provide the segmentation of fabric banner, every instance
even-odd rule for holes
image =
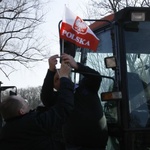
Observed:
[[[87,48],[91,50],[96,51],[99,43],[99,39],[97,38],[93,32],[89,27],[80,17],[73,14],[73,12],[66,7],[65,8],[65,15],[62,21],[61,27],[60,30],[60,38],[73,43],[78,46],[83,48]]]

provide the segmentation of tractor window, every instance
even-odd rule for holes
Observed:
[[[107,69],[105,66],[104,58],[111,56],[113,56],[112,47],[112,43],[110,30],[104,30],[100,32],[95,33],[97,34],[95,35],[100,39],[99,44],[96,52],[91,51],[93,50],[78,48],[76,51],[75,60],[78,62],[80,62],[85,65],[89,66],[94,69],[98,71],[102,75],[113,77],[114,77],[114,71],[111,69]],[[103,78],[101,86],[99,92],[100,93],[106,91],[104,92],[110,91],[113,84],[113,82],[112,80]],[[77,82],[79,81],[77,80],[76,80]]]
[[[131,27],[127,29],[126,28],[125,26],[125,38],[126,52],[129,53],[142,54],[140,53],[150,54],[150,30],[149,25],[150,27],[150,22],[138,22],[138,24],[137,22],[135,27],[135,25],[132,25],[132,29]],[[133,21],[132,24],[135,24],[134,22]],[[127,23],[130,24],[131,24],[131,23]],[[127,27],[127,24],[126,25]]]
[[[127,75],[128,89],[129,105],[130,119],[131,120],[130,125],[132,127],[149,127],[150,125],[149,121],[149,117],[150,111],[149,113],[150,105],[150,86],[148,80],[149,82],[148,76],[149,78],[149,71],[144,69],[145,68],[141,69],[140,68],[141,63],[135,65],[133,70],[131,70],[129,69],[129,65],[127,62],[128,66],[128,71]],[[143,59],[144,59],[143,55],[141,55],[141,57],[140,61],[145,62]],[[127,59],[129,57],[128,55]],[[137,59],[136,61],[138,61]],[[133,66],[133,63],[132,64]]]
[[[82,49],[81,48],[80,53],[78,53],[78,57],[76,54],[76,61],[80,57],[80,62],[93,68],[99,72],[100,72],[101,75],[106,76],[113,77],[113,79],[115,75],[113,74],[115,73],[114,70],[110,69],[107,69],[105,65],[104,58],[108,57],[113,56],[112,43],[110,30],[106,30],[104,31],[103,31],[96,33],[97,36],[100,40],[98,48],[96,52],[90,51],[92,50]],[[112,102],[102,102],[107,119],[108,122],[113,122],[113,123],[118,121],[117,114],[116,105],[112,105]],[[103,76],[102,81],[99,91],[99,95],[101,99],[101,93],[104,92],[112,91],[113,89],[114,82],[112,79],[104,78]],[[106,110],[106,106],[108,108],[109,105],[109,109]],[[81,58],[82,56],[82,60]],[[110,111],[107,111],[108,110]]]
[[[114,71],[111,69],[107,69],[105,66],[104,58],[111,56],[113,56],[112,43],[111,37],[111,33],[110,30],[104,30],[100,32],[95,33],[97,34],[95,35],[100,39],[98,48],[96,52],[88,51],[86,57],[86,65],[90,66],[91,67],[100,72],[101,75],[110,76],[110,77],[114,77]],[[106,92],[111,90],[112,89],[113,81],[109,79],[103,78],[102,81],[101,86],[99,90],[99,95],[102,92]]]
[[[125,35],[126,55],[127,72],[128,92],[129,103],[130,123],[130,127],[134,128],[149,127],[150,127],[150,120],[149,116],[150,112],[150,77],[149,79],[150,73],[150,64],[149,66],[150,58],[150,38],[149,40],[150,34],[150,27],[149,29],[150,23],[144,22],[140,22],[140,23],[133,24],[129,26],[129,25],[125,27]],[[134,31],[132,28],[130,27],[134,27]]]

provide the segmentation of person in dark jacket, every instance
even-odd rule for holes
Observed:
[[[64,62],[69,64],[75,71],[83,75],[84,77],[79,83],[79,85],[75,90],[74,96],[75,100],[75,104],[74,108],[67,121],[63,127],[62,133],[63,135],[64,141],[66,144],[66,149],[69,150],[102,150],[106,148],[108,137],[107,127],[105,115],[104,116],[103,110],[100,99],[99,100],[98,92],[101,82],[102,79],[100,74],[96,71],[95,70],[76,62],[73,57],[67,54],[62,54],[61,58]],[[58,96],[58,93],[54,90],[55,84],[55,74],[57,77],[55,66],[57,62],[56,59],[57,55],[53,56],[49,59],[49,65],[50,67],[46,75],[43,85],[41,93],[41,99],[43,103],[46,107],[50,107],[56,102],[52,101],[51,102],[50,96],[52,95],[56,97]],[[50,68],[55,68],[53,69]]]
[[[45,110],[46,110],[52,107],[57,103],[58,99],[59,91],[58,93],[60,86],[60,81],[58,72],[56,68],[56,67],[58,60],[56,59],[60,57],[58,55],[54,55],[52,56],[48,59],[48,61],[49,67],[45,78],[44,81],[43,85],[42,86],[41,95],[41,99],[44,105],[45,106],[41,108]],[[53,132],[53,140],[56,141],[60,148],[60,150],[65,150],[65,145],[64,140],[62,134],[62,128],[55,128],[55,130]]]
[[[10,96],[3,100],[1,104],[0,105],[0,111],[5,121],[5,123],[0,134],[0,150],[13,150],[11,149],[18,150],[59,150],[63,149],[60,146],[58,141],[54,140],[53,139],[54,133],[56,129],[62,129],[62,126],[65,122],[68,116],[72,110],[74,106],[74,94],[73,96],[74,85],[70,79],[69,78],[70,70],[71,72],[70,66],[64,63],[62,63],[59,72],[60,86],[58,92],[57,102],[50,108],[42,112],[34,110],[35,111],[30,111],[28,103],[21,97],[17,95],[18,96]]]

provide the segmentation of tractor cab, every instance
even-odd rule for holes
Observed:
[[[107,150],[146,150],[150,149],[150,8],[138,7],[139,8],[132,7],[128,7],[121,10],[116,13],[108,15],[104,18],[95,21],[89,26],[95,34],[99,39],[100,41],[96,52],[85,48],[75,47],[76,52],[74,57],[77,61],[89,66],[95,69],[101,73],[103,79],[99,90],[99,94],[107,120],[108,127],[109,131],[109,138],[108,143]],[[75,82],[78,82],[80,75],[73,73],[73,78]]]

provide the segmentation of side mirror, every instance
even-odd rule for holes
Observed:
[[[116,58],[113,56],[111,57],[107,57],[104,59],[106,68],[110,68],[115,69],[117,66]]]
[[[4,91],[8,89],[11,89],[9,91],[9,95],[17,95],[17,87],[15,86],[1,86],[0,89],[0,94],[3,90]],[[0,101],[1,103],[1,98]]]

